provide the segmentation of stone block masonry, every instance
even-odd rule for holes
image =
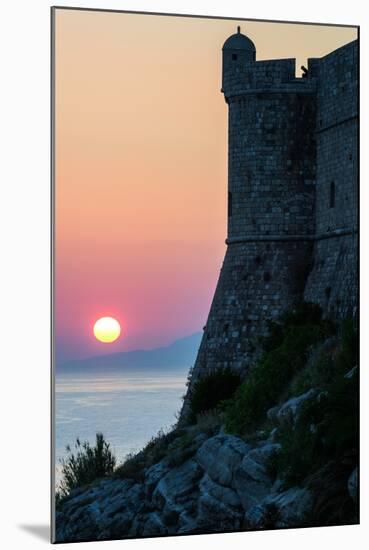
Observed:
[[[187,415],[191,390],[198,379],[220,368],[229,367],[246,376],[258,356],[257,337],[265,334],[267,319],[274,319],[302,299],[320,304],[325,315],[338,318],[357,314],[357,239],[358,205],[357,141],[358,125],[357,97],[358,83],[357,40],[319,59],[309,59],[306,77],[295,78],[295,59],[256,61],[256,50],[252,41],[237,30],[223,45],[223,72],[222,91],[228,107],[228,221],[227,250],[182,411],[182,418]]]
[[[313,255],[313,266],[306,283],[304,294],[306,300],[319,303],[326,314],[332,317],[344,317],[357,314],[358,300],[358,120],[358,45],[355,41],[329,54],[320,60],[317,67],[318,83],[316,98],[317,108],[316,139],[316,155],[315,241]]]

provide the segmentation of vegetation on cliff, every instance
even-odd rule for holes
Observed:
[[[221,402],[232,397],[241,383],[241,379],[240,375],[229,368],[225,368],[216,371],[201,379],[195,383],[192,393],[190,407],[190,414],[188,421],[192,423],[196,421],[196,416],[207,411],[215,409]]]
[[[357,522],[358,402],[358,339],[356,323],[352,319],[338,324],[322,319],[319,307],[309,304],[303,304],[274,323],[270,323],[268,336],[261,341],[262,351],[259,360],[243,381],[228,369],[204,377],[192,393],[191,418],[175,426],[168,433],[160,432],[138,453],[130,456],[117,467],[108,445],[100,434],[95,448],[77,442],[76,453],[70,453],[63,465],[64,478],[58,506],[61,539],[78,540],[81,532],[89,534],[85,541],[100,535],[100,525],[106,525],[103,535],[107,538],[188,532],[210,532],[229,530],[314,525],[331,525]],[[82,515],[79,526],[74,524],[72,514],[80,504],[86,501],[86,517],[90,517],[93,511],[88,506],[92,499],[99,499],[99,515],[96,519],[96,533],[92,533]],[[111,489],[113,497],[107,496]]]
[[[81,442],[78,438],[74,444],[74,453],[68,445],[67,450],[67,457],[61,460],[61,467],[62,477],[57,494],[57,500],[60,501],[71,493],[74,489],[88,484],[95,480],[112,474],[116,465],[116,459],[110,448],[110,445],[106,442],[102,433],[97,433],[95,446],[91,446],[88,442]]]
[[[346,321],[341,326],[337,334],[318,347],[303,370],[299,372],[290,385],[290,394],[300,394],[312,388],[316,390],[316,398],[308,400],[304,403],[294,424],[286,424],[280,427],[277,439],[281,445],[281,449],[274,459],[275,474],[283,479],[287,486],[304,482],[313,472],[316,479],[318,472],[324,472],[326,465],[330,463],[330,473],[337,472],[335,483],[332,481],[331,489],[354,468],[358,460],[359,425],[358,420],[359,405],[358,400],[359,381],[358,370],[358,340],[356,327],[354,321]],[[352,502],[346,493],[347,502],[352,506]]]
[[[330,321],[322,320],[319,305],[302,303],[294,311],[284,314],[278,322],[269,322],[269,335],[260,341],[263,351],[260,359],[237,390],[233,398],[222,405],[225,411],[225,425],[228,432],[235,433],[244,433],[257,426],[263,418],[268,409],[276,404],[290,383],[295,374],[301,371],[306,363],[309,351],[313,345],[327,337],[333,333],[333,326]]]

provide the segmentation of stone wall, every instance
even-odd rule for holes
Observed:
[[[230,367],[244,373],[255,360],[258,350],[257,337],[265,334],[266,320],[276,318],[286,309],[291,308],[301,296],[305,279],[310,266],[311,250],[312,242],[290,241],[254,241],[229,245],[226,254],[196,362],[192,379],[192,383],[200,377],[220,368]]]
[[[188,410],[188,399],[195,381],[218,368],[231,367],[245,375],[258,355],[257,337],[266,333],[266,321],[277,317],[303,298],[321,305],[325,315],[344,316],[357,312],[357,296],[357,42],[353,42],[320,59],[309,59],[307,77],[295,78],[295,60],[253,61],[249,58],[241,64],[238,53],[234,64],[231,50],[223,54],[223,92],[229,109],[228,196],[228,247],[192,376],[182,415]]]
[[[272,90],[268,92],[251,94],[229,98],[228,179],[229,199],[232,203],[228,218],[228,242],[245,237],[273,235],[311,235],[314,229],[315,155],[314,137],[315,125],[315,104],[314,95]]]
[[[358,254],[357,232],[358,218],[358,85],[357,42],[352,42],[322,58],[318,65],[317,114],[317,166],[315,211],[316,217],[314,256],[313,268],[308,279],[304,295],[305,299],[320,304],[327,315],[343,317],[357,313],[358,274],[357,270]]]

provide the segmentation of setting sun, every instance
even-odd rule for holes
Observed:
[[[111,343],[118,339],[121,332],[121,328],[119,322],[115,319],[111,317],[102,317],[95,322],[93,329],[94,335],[96,339],[104,343]]]

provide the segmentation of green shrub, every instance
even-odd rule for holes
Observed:
[[[220,403],[233,395],[241,383],[240,375],[228,368],[225,368],[214,372],[204,377],[195,383],[190,399],[190,409],[191,411],[189,421],[193,423],[196,419],[196,415],[203,413],[206,411],[215,410]]]
[[[283,313],[277,321],[268,320],[267,323],[268,335],[258,339],[264,351],[270,351],[279,347],[282,343],[289,328],[310,325],[319,325],[325,328],[327,333],[333,332],[333,326],[332,322],[327,320],[322,323],[322,313],[319,305],[307,302],[300,302],[293,310]]]
[[[311,365],[314,376],[315,386],[321,389],[320,398],[305,403],[294,427],[286,428],[279,432],[278,440],[281,445],[281,450],[275,458],[273,464],[277,474],[284,479],[287,485],[299,483],[311,473],[317,471],[330,461],[338,465],[347,454],[354,458],[357,453],[359,433],[358,416],[358,370],[351,371],[357,364],[357,333],[354,322],[346,321],[340,331],[340,339],[337,351],[333,355],[331,350],[321,354],[316,364]],[[324,365],[329,365],[328,372],[324,372]],[[356,460],[352,459],[350,464]]]
[[[326,337],[332,330],[331,323],[321,320],[320,308],[306,304],[301,306],[291,313],[284,315],[279,324],[274,323],[269,336],[264,339],[265,351],[247,378],[239,387],[232,398],[224,403],[226,429],[230,432],[237,433],[242,433],[256,426],[263,418],[268,408],[275,405],[291,381],[294,375],[305,366],[309,349],[312,345]]]
[[[318,350],[315,353],[314,361],[309,361],[307,365],[302,370],[297,373],[292,382],[289,389],[289,396],[293,396],[303,394],[311,388],[322,389],[336,376],[336,366],[330,353],[326,349]]]
[[[167,455],[168,447],[172,441],[178,436],[178,430],[173,430],[166,433],[160,429],[156,436],[153,436],[143,449],[137,453],[128,455],[123,463],[117,466],[114,472],[114,476],[125,479],[127,478],[132,479],[139,480],[143,479],[144,473],[144,469],[159,461]]]
[[[197,414],[196,419],[196,425],[198,430],[210,436],[215,435],[219,430],[222,423],[222,419],[221,415],[218,410],[208,410]]]
[[[265,353],[259,361],[244,383],[239,387],[234,396],[225,406],[225,417],[227,430],[233,432],[241,432],[254,427],[261,420],[267,409],[275,405],[294,374],[304,366],[309,347],[321,337],[320,327],[310,325],[303,327],[290,327],[281,345],[276,349]]]
[[[114,477],[122,479],[132,479],[138,482],[142,481],[144,477],[144,470],[146,467],[146,460],[142,452],[142,451],[136,454],[131,453],[126,456],[124,461],[122,464],[118,465],[114,472]]]
[[[110,445],[105,441],[102,433],[97,433],[95,446],[91,447],[87,441],[82,444],[78,437],[74,447],[76,452],[72,452],[70,445],[66,447],[67,453],[67,457],[60,460],[61,466],[62,476],[57,495],[57,500],[59,501],[69,495],[72,490],[90,483],[96,479],[104,477],[112,474],[116,463],[116,459],[110,449]]]
[[[299,372],[292,382],[289,393],[291,395],[298,395],[303,393],[313,387],[319,389],[327,388],[329,384],[336,380],[339,374],[344,375],[351,369],[358,364],[358,338],[357,329],[355,321],[351,319],[346,319],[337,330],[338,334],[324,343],[317,349],[304,369]]]
[[[358,388],[357,374],[349,379],[342,376],[332,384],[327,392],[318,400],[307,402],[303,408],[294,428],[286,429],[281,432],[278,439],[282,446],[280,451],[273,460],[278,476],[284,479],[287,486],[300,483],[312,472],[316,471],[329,461],[341,459],[347,451],[356,451],[358,440]]]
[[[199,446],[194,437],[194,433],[186,433],[176,438],[168,447],[167,460],[168,458],[168,465],[171,467],[176,467],[180,465],[193,456],[196,452]]]

